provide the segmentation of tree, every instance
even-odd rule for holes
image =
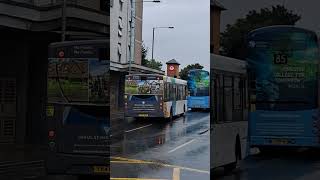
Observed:
[[[144,65],[148,64],[147,56],[148,50],[148,49],[142,42],[142,49],[141,47],[142,54],[141,59],[142,57],[141,62],[141,63],[144,67]]]
[[[276,6],[272,6],[271,9],[267,8],[262,8],[259,13],[255,10],[249,11],[245,18],[241,18],[236,21],[233,25],[228,24],[225,31],[221,35],[221,44],[222,50],[221,54],[227,56],[242,59],[245,57],[245,51],[246,47],[245,40],[246,35],[251,31],[255,29],[267,26],[278,25],[295,25],[295,23],[301,19],[301,16],[293,13],[294,12],[287,10],[283,5],[278,5]]]
[[[187,80],[188,76],[188,72],[193,69],[203,69],[204,67],[198,63],[194,64],[191,64],[187,66],[180,71],[179,75],[181,79]]]
[[[147,60],[147,64],[145,66],[153,69],[160,70],[162,69],[163,64],[159,61],[157,61],[153,59],[149,60]]]
[[[147,57],[148,49],[144,44],[142,44],[142,48],[141,48],[142,50],[141,65],[147,67],[158,70],[161,70],[163,65],[160,61],[157,61],[153,59],[149,60],[145,57]]]

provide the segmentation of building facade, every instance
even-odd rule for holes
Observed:
[[[111,92],[110,98],[112,113],[120,114],[123,110],[124,106],[124,101],[123,97],[124,93],[125,75],[132,73],[149,73],[164,74],[164,71],[159,71],[142,66],[141,65],[141,61],[142,53],[141,49],[142,43],[142,33],[143,11],[143,4],[142,0],[111,0],[110,9],[110,44],[111,76]]]
[[[216,0],[211,0],[210,3],[210,53],[219,54],[220,48],[220,27],[221,11],[227,10],[226,9],[221,3]]]
[[[63,6],[63,0],[7,0],[5,1],[0,1],[0,68],[0,161],[19,161],[27,155],[23,152],[26,147],[30,147],[29,151],[41,158],[36,147],[47,147],[46,101],[46,83],[47,69],[48,47],[50,43],[62,41],[62,34],[65,34],[65,40],[108,39],[110,32],[109,12],[110,14],[109,0],[67,0],[65,6]]]
[[[110,36],[111,40],[111,60],[116,63],[123,64],[127,64],[131,60],[133,64],[141,65],[141,58],[142,54],[141,50],[142,42],[142,34],[143,4],[141,0],[111,0],[111,6],[110,10],[111,18],[110,20],[111,32]]]

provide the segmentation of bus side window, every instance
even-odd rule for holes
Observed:
[[[181,85],[177,85],[177,100],[181,100]]]
[[[223,78],[224,82],[223,90],[223,94],[224,100],[223,98],[224,108],[224,121],[232,121],[233,117],[232,118],[233,110],[233,95],[232,90],[233,92],[233,77],[231,76],[226,76]]]
[[[177,95],[178,97],[177,92],[177,85],[174,85],[174,93],[175,91],[174,95],[174,99],[176,102],[177,98]]]
[[[169,101],[170,97],[169,90],[169,84],[165,82],[164,85],[164,94],[165,98],[164,96],[164,101],[167,101],[165,102]]]
[[[172,101],[173,100],[173,96],[174,92],[173,91],[173,87],[171,83],[169,85],[169,101]]]
[[[243,91],[241,87],[241,82],[242,82],[239,77],[236,77],[232,80],[234,80],[233,87],[233,109],[236,110],[241,110],[242,108],[242,93]]]

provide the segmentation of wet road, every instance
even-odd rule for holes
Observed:
[[[240,165],[238,169],[231,173],[225,173],[222,169],[218,169],[214,171],[214,179],[219,180],[279,180],[320,180],[320,150],[308,150],[303,150],[287,152],[275,152],[271,155],[258,154],[250,156],[244,161]]]
[[[111,138],[115,141],[111,146],[111,153],[112,157],[111,166],[111,179],[128,178],[146,179],[191,180],[199,179],[200,180],[210,180],[209,167],[210,163],[209,134],[208,130],[209,126],[209,112],[189,112],[183,117],[177,117],[174,121],[170,122],[159,119],[135,120],[129,120],[121,136]]]

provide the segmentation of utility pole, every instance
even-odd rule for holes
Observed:
[[[66,31],[66,13],[67,3],[66,1],[68,0],[63,0],[61,7],[63,8],[61,8],[62,10],[62,20],[61,29],[62,27],[61,34],[61,41],[65,41]]]
[[[153,57],[154,51],[154,35],[155,27],[153,27],[153,31],[152,42],[152,61],[154,57],[154,55]]]

